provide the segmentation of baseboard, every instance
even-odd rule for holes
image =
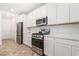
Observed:
[[[45,54],[44,52],[44,56],[48,56]]]
[[[24,45],[30,48],[32,47],[27,45],[25,45],[27,44],[23,43]]]
[[[8,40],[13,38],[2,38],[2,40]]]

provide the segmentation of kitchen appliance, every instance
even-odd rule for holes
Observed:
[[[50,29],[48,28],[46,29],[40,29],[39,33],[43,33],[41,34],[46,35],[50,34]]]
[[[48,20],[47,15],[45,18],[37,19],[36,21],[36,25],[39,26],[47,25]]]
[[[18,44],[23,44],[23,22],[19,22],[18,24],[17,22],[17,39],[16,40]]]
[[[44,55],[44,37],[42,33],[32,33],[32,50],[38,54],[42,56]]]

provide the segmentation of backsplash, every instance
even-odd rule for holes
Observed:
[[[50,35],[63,38],[74,39],[78,39],[79,41],[79,24],[71,24],[67,25],[63,25],[51,26],[47,26],[37,27],[27,28],[30,30],[30,34],[38,32],[40,29],[47,29],[45,28],[50,29],[50,34],[48,35]]]

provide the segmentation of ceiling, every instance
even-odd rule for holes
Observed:
[[[31,12],[31,11],[40,6],[44,4],[45,3],[0,3],[0,10],[5,11],[6,11],[18,14],[27,13]]]

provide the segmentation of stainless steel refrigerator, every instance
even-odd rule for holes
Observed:
[[[18,24],[17,22],[17,39],[16,40],[18,44],[23,44],[23,22],[19,22]]]

